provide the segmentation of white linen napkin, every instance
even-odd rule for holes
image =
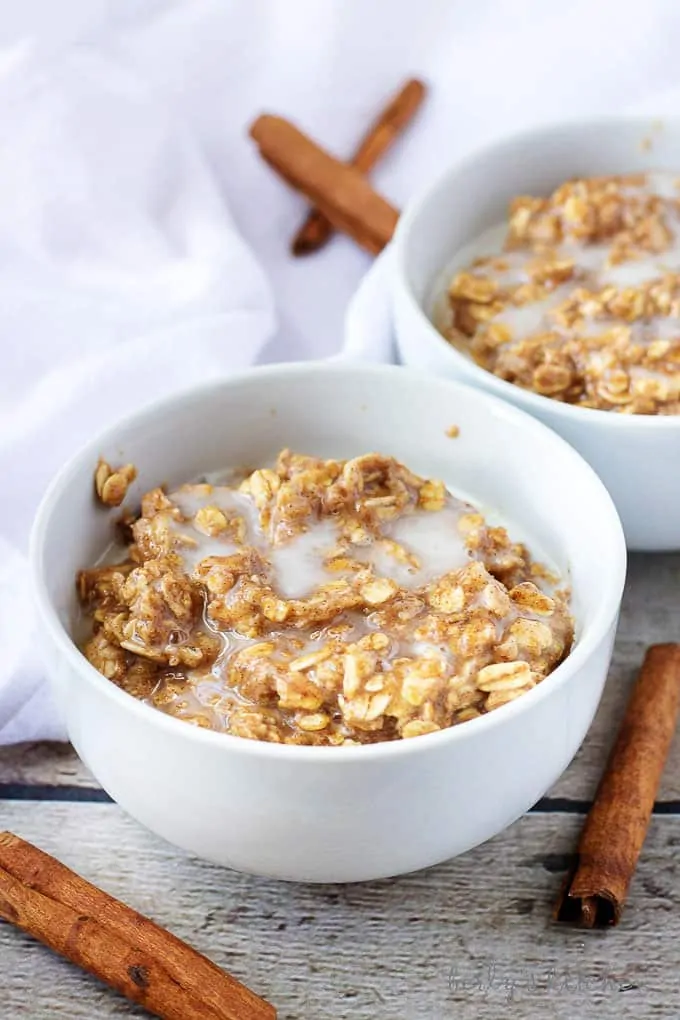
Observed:
[[[236,230],[203,157],[189,136],[131,67],[101,47],[75,48],[43,67],[22,59],[20,77],[8,72],[0,82],[0,473],[2,480],[0,542],[0,743],[44,737],[64,738],[63,728],[42,679],[28,590],[25,550],[35,508],[50,477],[87,438],[126,412],[157,397],[254,362],[274,330],[273,300],[265,277]]]
[[[163,394],[261,359],[326,356],[340,349],[346,303],[372,262],[343,237],[310,260],[292,260],[286,247],[306,205],[263,166],[246,136],[246,125],[263,108],[290,116],[335,152],[348,154],[368,120],[404,76],[417,73],[430,83],[431,96],[408,136],[374,172],[375,185],[399,205],[437,168],[496,134],[558,117],[616,110],[677,83],[680,10],[668,0],[646,0],[643,18],[638,0],[573,0],[567,5],[535,0],[478,0],[474,5],[422,0],[417,4],[358,0],[146,0],[34,0],[0,6],[0,479],[0,743],[64,735],[39,668],[26,582],[25,548],[34,509],[48,479],[82,441],[131,408]],[[391,358],[390,312],[382,277],[386,252],[364,280],[348,313],[345,357]],[[276,332],[272,290],[277,298]]]

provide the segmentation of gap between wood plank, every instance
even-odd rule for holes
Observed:
[[[16,783],[0,783],[0,800],[15,801],[81,802],[92,803],[113,803],[112,799],[103,789],[83,787],[71,785],[29,784],[14,782]]]
[[[29,784],[19,783],[0,783],[0,800],[13,801],[79,802],[90,803],[113,803],[112,799],[103,789],[72,785]],[[587,814],[591,806],[591,801],[561,797],[544,797],[529,809],[529,813],[539,814],[544,813]],[[654,815],[680,815],[680,800],[658,801],[654,807]]]

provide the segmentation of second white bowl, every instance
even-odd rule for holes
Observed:
[[[612,495],[622,520],[629,549],[659,551],[680,549],[680,416],[624,415],[563,404],[503,381],[449,345],[431,321],[433,305],[445,282],[444,272],[454,264],[456,253],[488,228],[505,220],[509,199],[521,194],[546,195],[569,177],[666,169],[680,173],[680,122],[659,122],[644,118],[611,118],[563,124],[531,131],[491,145],[458,163],[408,206],[395,234],[393,268],[393,305],[397,340],[402,361],[485,389],[531,413],[568,440],[596,470]]]

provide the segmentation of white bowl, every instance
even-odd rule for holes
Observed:
[[[609,663],[625,573],[625,549],[618,516],[600,480],[570,446],[537,421],[502,402],[467,387],[391,366],[307,365],[261,368],[150,406],[93,441],[62,470],[45,497],[34,526],[30,560],[47,667],[78,753],[108,793],[129,813],[164,838],[193,853],[242,871],[293,880],[346,882],[389,876],[428,866],[459,853],[494,835],[527,810],[556,780],[578,749],[597,707]],[[268,463],[283,446],[323,456],[349,457],[373,450],[397,456],[416,471],[444,478],[451,488],[498,512],[512,529],[569,576],[578,631],[577,647],[550,677],[523,697],[483,717],[431,735],[364,747],[301,747],[258,742],[197,728],[145,705],[107,681],[85,659],[69,636],[77,613],[74,578],[77,569],[94,562],[109,542],[112,514],[95,505],[92,490],[93,468],[99,454],[116,463],[131,461],[140,469],[129,504],[154,485],[178,483],[223,466]],[[455,441],[444,433],[454,423],[462,430]]]
[[[547,194],[569,177],[663,169],[680,170],[680,122],[659,122],[644,118],[609,118],[537,129],[491,145],[455,165],[407,207],[395,234],[392,284],[395,328],[401,361],[486,389],[528,411],[567,439],[598,472],[616,503],[630,550],[680,550],[680,416],[631,416],[571,406],[525,390],[493,375],[448,344],[430,320],[437,293],[445,288],[444,270],[455,264],[455,254],[484,230],[506,219],[508,200],[519,194]]]

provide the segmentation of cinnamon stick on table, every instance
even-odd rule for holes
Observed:
[[[265,160],[293,187],[302,193],[323,213],[333,226],[347,234],[372,254],[378,254],[391,239],[399,216],[398,211],[374,191],[359,171],[332,156],[283,118],[266,114],[259,117],[251,126],[250,133]]]
[[[680,644],[661,644],[649,648],[629,702],[623,722],[580,839],[576,861],[565,882],[554,910],[554,920],[575,923],[588,928],[613,925],[619,922],[629,887],[646,834],[658,786],[676,726],[680,704]]]
[[[366,175],[401,134],[419,108],[425,96],[426,89],[424,83],[416,79],[410,79],[391,100],[371,126],[361,141],[351,161],[351,165]],[[323,247],[332,234],[333,226],[324,214],[318,209],[312,209],[291,244],[291,251],[297,256],[309,254]]]
[[[276,1020],[274,1008],[189,946],[148,919],[84,880],[55,859],[11,833],[0,833],[0,917],[19,927],[157,1016],[169,1020]]]

